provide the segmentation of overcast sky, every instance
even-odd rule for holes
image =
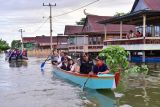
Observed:
[[[50,3],[54,4],[55,3],[58,5],[52,9],[53,16],[56,16],[73,10],[83,6],[97,0],[0,0],[1,5],[0,8],[0,37],[10,43],[12,40],[16,39],[20,39],[20,32],[17,31],[21,28],[25,30],[23,34],[24,37],[34,36],[41,35],[49,35],[49,20],[47,20],[47,19],[49,15],[49,7],[44,7],[42,6],[43,2],[46,4]],[[64,33],[64,29],[65,25],[75,25],[75,22],[80,20],[81,18],[85,17],[83,11],[85,8],[87,12],[92,14],[106,16],[111,16],[115,14],[117,12],[129,12],[131,9],[134,2],[134,0],[99,0],[99,1],[95,3],[77,11],[73,12],[69,14],[53,18],[53,35],[59,34],[60,33]]]

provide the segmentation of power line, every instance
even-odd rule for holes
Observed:
[[[40,25],[36,30],[32,32],[33,34],[41,29],[44,24],[49,20],[49,16],[44,22],[40,24]]]
[[[88,6],[93,4],[101,0],[96,0],[92,2],[82,6],[78,8],[71,11],[62,13],[63,14],[56,15],[51,18],[54,18],[59,17],[64,15],[69,14],[76,11]],[[49,18],[46,18],[48,19],[44,21],[33,33],[34,33],[41,29],[43,25],[47,22]],[[60,23],[65,23],[63,22],[57,22]],[[54,32],[56,33],[55,30]],[[54,22],[56,22],[55,20]],[[53,30],[52,29],[52,31],[53,31]]]
[[[76,11],[88,6],[93,4],[99,1],[100,0],[96,0],[92,2],[82,6],[78,8],[68,12],[66,12],[52,17],[57,17],[65,15]]]

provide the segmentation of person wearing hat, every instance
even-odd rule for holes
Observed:
[[[93,72],[95,75],[100,74],[105,74],[109,73],[109,70],[107,66],[104,62],[104,58],[99,56],[96,58],[96,65],[94,65],[93,70]]]

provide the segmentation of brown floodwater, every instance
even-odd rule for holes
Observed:
[[[148,64],[150,70],[149,75],[144,79],[142,76],[136,77],[133,76],[128,78],[123,79],[116,90],[95,90],[85,89],[84,91],[77,85],[69,82],[65,80],[59,78],[53,75],[52,71],[52,67],[50,63],[46,63],[44,72],[40,70],[40,65],[44,59],[36,58],[32,57],[26,62],[15,62],[9,63],[3,59],[5,59],[3,54],[0,54],[0,107],[160,107],[160,64],[156,63]]]

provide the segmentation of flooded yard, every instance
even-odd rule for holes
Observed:
[[[52,66],[48,62],[45,66],[45,70],[43,71],[40,70],[40,64],[42,63],[43,59],[31,57],[27,62],[13,62],[9,64],[8,62],[4,60],[4,56],[2,53],[0,56],[0,95],[0,107],[159,107],[160,105],[160,64],[148,64],[150,71],[148,75],[145,80],[138,78],[129,78],[122,82],[116,90],[93,90],[85,89],[84,91],[78,86],[74,84],[59,78],[53,75],[52,70]]]

